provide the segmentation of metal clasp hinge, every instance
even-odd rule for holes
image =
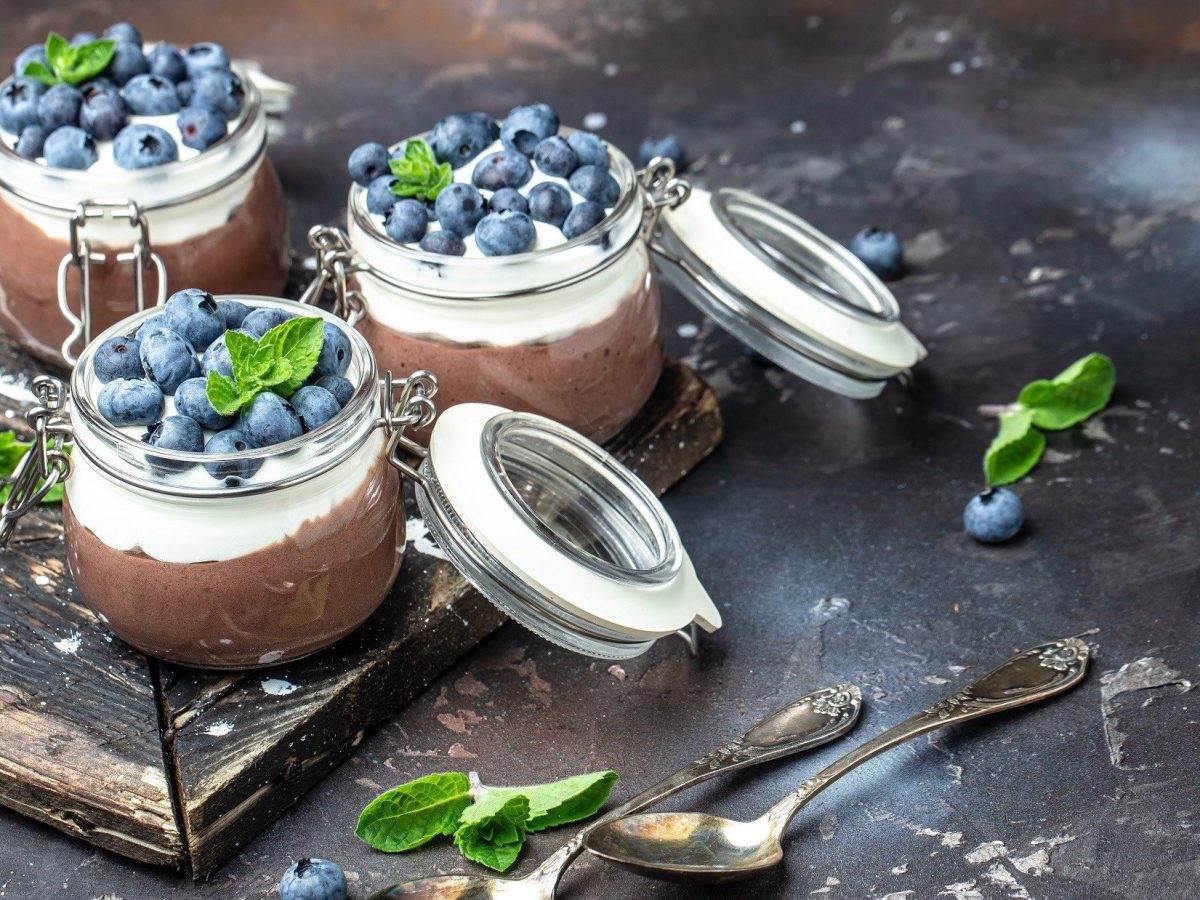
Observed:
[[[78,204],[69,221],[69,250],[59,264],[57,286],[58,302],[64,316],[72,326],[71,332],[61,347],[63,358],[73,366],[79,356],[73,348],[82,340],[79,350],[92,341],[91,282],[91,263],[107,262],[107,254],[92,249],[84,234],[89,220],[106,216],[127,221],[138,233],[130,251],[116,253],[116,261],[133,263],[134,296],[137,313],[145,310],[145,272],[154,269],[157,276],[157,292],[156,305],[162,305],[165,300],[167,287],[166,267],[162,258],[152,247],[148,223],[139,205],[130,199],[117,202],[86,200]],[[71,267],[78,269],[80,280],[79,314],[71,308],[68,290],[68,278]]]
[[[72,470],[72,460],[66,449],[72,434],[71,425],[63,411],[66,400],[66,385],[58,379],[48,376],[40,376],[34,379],[32,389],[41,402],[27,413],[27,418],[36,433],[33,442],[11,476],[0,480],[10,490],[0,510],[0,549],[7,546],[19,520],[43,499],[50,490],[69,476]]]
[[[437,411],[432,399],[437,394],[438,384],[436,376],[426,370],[418,370],[398,382],[394,379],[391,372],[386,372],[380,384],[382,414],[377,424],[385,429],[389,436],[386,452],[389,463],[418,484],[424,485],[424,479],[420,472],[405,460],[402,451],[423,459],[428,451],[405,433],[408,428],[425,428],[436,418]]]
[[[308,232],[308,241],[315,254],[315,277],[300,298],[300,302],[316,306],[322,298],[326,289],[332,287],[334,295],[333,312],[353,326],[366,315],[366,307],[361,292],[349,286],[348,275],[365,269],[354,264],[354,256],[347,234],[339,228],[331,226],[315,226]]]
[[[676,176],[674,161],[667,157],[654,157],[646,168],[637,172],[637,178],[642,188],[646,206],[646,212],[642,226],[642,237],[649,240],[655,232],[664,209],[677,207],[689,198],[691,191],[691,184],[686,180]]]

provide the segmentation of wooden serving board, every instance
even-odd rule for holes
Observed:
[[[445,669],[505,621],[445,560],[409,547],[397,586],[378,612],[354,634],[314,657],[269,670],[213,674],[170,666],[148,658],[111,637],[80,600],[67,573],[59,510],[45,507],[25,518],[0,566],[0,803],[98,846],[144,862],[189,868],[194,878],[204,877],[247,843],[356,748],[368,728],[395,714]],[[660,494],[705,458],[721,440],[721,418],[714,394],[689,368],[671,360],[639,418],[609,443],[610,448]],[[13,410],[7,424],[19,431],[24,428],[22,388],[40,367],[0,334],[0,410]]]

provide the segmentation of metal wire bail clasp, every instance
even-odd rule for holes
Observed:
[[[148,222],[138,204],[132,200],[110,201],[85,200],[78,204],[69,221],[69,249],[59,265],[57,284],[58,303],[64,316],[73,327],[61,348],[63,358],[73,366],[77,360],[76,344],[81,349],[92,340],[91,288],[91,263],[105,263],[108,254],[93,249],[84,234],[88,221],[107,216],[126,221],[138,233],[131,249],[116,254],[116,261],[133,263],[134,299],[138,313],[145,309],[145,273],[153,268],[157,276],[156,306],[165,302],[167,286],[166,268],[162,258],[152,247]],[[71,307],[68,289],[68,276],[72,267],[79,270],[80,294],[78,315]]]
[[[349,286],[348,275],[363,270],[353,263],[353,254],[347,234],[339,228],[331,226],[315,226],[308,232],[308,240],[315,253],[315,278],[300,297],[300,302],[312,305],[319,303],[326,289],[332,287],[334,294],[333,312],[353,326],[365,316],[366,308],[361,292]]]
[[[654,157],[646,168],[638,171],[637,176],[642,188],[646,205],[646,213],[642,227],[642,237],[648,239],[653,235],[663,210],[669,207],[673,209],[687,200],[691,192],[691,184],[686,180],[676,176],[674,162],[669,157]]]
[[[399,451],[403,450],[422,459],[427,453],[426,449],[405,434],[407,428],[424,428],[432,423],[438,412],[432,398],[437,394],[438,384],[436,376],[426,370],[418,370],[399,381],[394,380],[391,371],[386,372],[380,384],[383,414],[377,423],[388,432],[387,457],[389,462],[403,474],[423,485],[424,480],[420,473],[406,462]]]
[[[42,500],[50,490],[69,476],[72,470],[72,462],[66,448],[72,433],[69,421],[63,411],[66,400],[66,389],[63,381],[47,376],[40,376],[34,379],[32,388],[41,402],[27,413],[27,419],[35,431],[33,443],[19,463],[12,475],[0,481],[10,489],[0,511],[0,549],[7,546],[20,518]]]

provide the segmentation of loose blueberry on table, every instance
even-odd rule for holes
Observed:
[[[347,883],[343,870],[336,864],[325,859],[312,858],[299,860],[286,871],[277,888],[280,900],[344,900],[347,896]]]
[[[969,535],[976,540],[985,543],[1003,543],[1013,538],[1020,530],[1024,521],[1024,513],[1022,501],[1016,494],[1005,488],[989,488],[971,499],[964,509],[963,516],[964,526]]]
[[[851,252],[871,270],[876,276],[885,281],[897,279],[905,272],[903,245],[898,236],[889,230],[872,226],[863,229],[854,236],[849,245]]]
[[[69,42],[52,31],[44,45],[31,45],[15,57],[12,76],[0,88],[0,138],[20,155],[54,168],[86,170],[109,157],[118,169],[136,170],[163,165],[184,157],[180,144],[189,152],[203,152],[227,136],[230,122],[241,114],[246,92],[225,51],[215,43],[199,43],[183,50],[167,43],[146,44],[138,30],[128,23],[116,23],[100,36],[81,32]],[[101,150],[112,141],[111,155]]]
[[[93,352],[92,371],[99,386],[94,400],[102,418],[156,448],[211,454],[231,454],[264,448],[299,437],[335,419],[354,395],[354,387],[344,376],[352,360],[352,345],[341,328],[319,317],[298,316],[277,306],[257,306],[233,300],[217,300],[207,291],[191,288],[174,293],[157,313],[145,319],[135,333],[108,338]],[[232,488],[253,477],[262,465],[262,459],[217,460],[203,465],[210,476]],[[146,456],[153,472],[164,477],[190,470],[190,464],[157,456]]]
[[[609,148],[596,135],[580,131],[560,135],[559,116],[548,104],[539,103],[514,108],[500,122],[483,112],[454,113],[438,121],[425,139],[413,138],[390,149],[378,142],[363,143],[350,154],[347,166],[351,178],[362,192],[368,212],[376,218],[382,232],[396,243],[435,254],[455,256],[509,256],[543,249],[580,237],[600,225],[620,197],[620,186],[611,173]]]

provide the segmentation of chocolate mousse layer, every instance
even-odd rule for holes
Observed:
[[[376,353],[380,369],[400,373],[424,368],[437,374],[439,387],[436,400],[439,410],[462,402],[485,402],[544,416],[568,426],[599,443],[609,439],[628,423],[647,400],[662,371],[664,353],[661,299],[657,280],[648,277],[605,319],[552,342],[506,346],[468,345],[399,333],[368,316],[357,325]],[[414,438],[427,441],[427,432],[417,432]]]
[[[251,668],[297,658],[321,649],[348,634],[371,615],[387,595],[403,560],[405,519],[397,471],[380,458],[357,491],[319,519],[306,521],[297,532],[273,545],[227,560],[191,563],[168,562],[108,546],[75,518],[68,501],[63,504],[69,568],[85,602],[117,636],[145,653],[174,663],[204,668]],[[180,508],[178,528],[187,529],[187,512]],[[231,520],[228,527],[236,533],[238,521]]]
[[[224,225],[174,245],[157,242],[151,221],[150,236],[153,248],[164,258],[170,289],[198,285],[215,294],[228,293],[279,295],[285,284],[287,272],[287,217],[281,185],[272,165],[264,158],[259,164],[246,197]],[[59,309],[56,289],[58,268],[69,247],[67,240],[52,238],[25,217],[19,208],[0,196],[0,320],[0,327],[36,356],[62,366],[61,345],[72,330]],[[105,263],[90,263],[93,335],[135,312],[132,263],[116,261],[116,253],[130,250],[127,245],[114,249],[93,244],[93,249],[109,254]],[[154,269],[145,270],[145,302],[153,304],[158,287]],[[68,284],[72,306],[78,313],[79,273],[72,267]]]

